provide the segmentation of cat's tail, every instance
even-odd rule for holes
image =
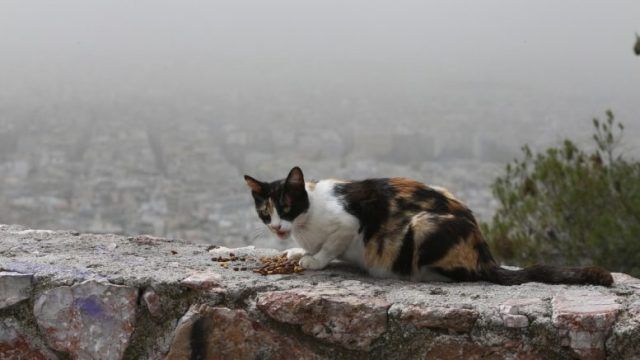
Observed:
[[[484,280],[503,285],[515,285],[530,282],[538,282],[552,284],[600,285],[605,286],[611,286],[613,282],[612,275],[606,270],[600,267],[595,266],[589,267],[564,267],[544,265],[535,265],[518,270],[512,270],[506,269],[492,263],[484,269],[483,274]]]

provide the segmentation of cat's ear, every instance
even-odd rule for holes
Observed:
[[[248,175],[244,175],[244,178],[251,191],[258,194],[262,194],[264,190],[262,184],[257,180]]]
[[[292,206],[294,200],[305,194],[305,186],[304,177],[301,169],[297,166],[291,169],[285,181],[285,190],[283,194],[283,200],[287,206]]]
[[[303,174],[301,169],[297,166],[290,170],[285,182],[287,189],[296,190],[304,189],[305,183]]]

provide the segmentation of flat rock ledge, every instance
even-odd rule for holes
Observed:
[[[614,274],[614,287],[549,285],[534,283],[508,287],[485,283],[416,283],[372,278],[342,263],[332,264],[324,271],[306,271],[300,274],[264,276],[250,271],[260,265],[258,257],[277,254],[277,250],[246,248],[230,249],[146,236],[131,237],[63,231],[32,230],[17,226],[0,225],[0,359],[427,359],[640,359],[640,280],[621,273]],[[236,259],[223,266],[219,257]]]

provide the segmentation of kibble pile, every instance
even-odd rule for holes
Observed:
[[[286,274],[299,273],[305,270],[300,266],[298,261],[288,260],[286,254],[280,254],[282,255],[260,257],[259,260],[262,264],[262,266],[252,269],[251,271],[264,275]],[[229,253],[228,257],[219,256],[211,258],[211,261],[218,262],[219,266],[225,269],[229,269],[230,268],[235,271],[245,271],[250,269],[247,266],[246,262],[252,263],[256,263],[255,258],[242,256],[237,256],[233,253]]]
[[[265,275],[286,274],[299,273],[305,270],[300,266],[298,261],[288,260],[286,254],[274,256],[265,256],[260,258],[260,261],[265,265],[252,271]]]

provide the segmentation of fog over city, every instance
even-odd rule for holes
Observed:
[[[622,151],[628,157],[640,157],[640,58],[632,53],[636,32],[640,33],[640,1],[514,1],[336,1],[236,1],[63,1],[1,0],[0,5],[0,223],[13,223],[38,228],[153,235],[234,246],[249,244],[282,248],[288,246],[254,230],[261,227],[242,175],[249,174],[264,181],[284,177],[292,166],[300,165],[308,178],[352,178],[404,176],[449,188],[484,220],[490,219],[497,205],[489,186],[526,143],[539,150],[569,137],[590,147],[591,119],[610,109],[626,127]]]

